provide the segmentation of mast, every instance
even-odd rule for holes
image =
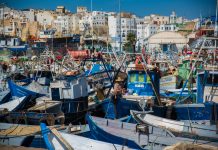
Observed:
[[[122,49],[121,47],[122,45],[121,39],[122,41],[121,32],[121,5],[120,0],[119,1],[119,18],[120,30],[120,35],[119,33],[120,37],[119,41],[120,40],[119,45],[120,53]]]
[[[2,6],[3,13],[2,11],[3,15],[2,16],[3,24],[3,32],[2,33],[5,38],[5,32],[4,19],[4,11],[5,3],[1,3],[0,5]]]
[[[93,18],[92,14],[93,8],[92,0],[91,1],[91,20],[92,26],[91,24],[92,30],[91,28],[92,32],[91,30],[92,34],[92,49],[94,53],[94,49],[93,36],[93,32],[94,34],[93,27]]]
[[[217,11],[218,7],[218,0],[217,0],[216,9],[216,16],[215,23],[214,36],[216,37],[218,34],[217,20],[217,13],[218,9]]]

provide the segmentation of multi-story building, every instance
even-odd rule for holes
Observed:
[[[102,27],[107,25],[107,17],[105,12],[99,11],[94,11],[92,12],[88,12],[84,13],[79,21],[79,27],[80,31],[84,31],[86,25],[90,27],[88,28]]]
[[[126,42],[127,42],[127,37],[128,33],[136,33],[136,18],[132,18],[132,16],[130,15],[122,15],[121,13],[121,19],[119,15],[113,16],[108,16],[109,34],[112,40],[112,46],[117,47],[119,47],[119,44],[121,41],[122,45]]]
[[[137,37],[136,50],[138,50],[142,48],[142,46],[143,48],[148,38],[152,35],[156,34],[158,29],[158,25],[154,24],[150,24],[143,22],[139,23],[141,24],[137,24]]]
[[[23,13],[28,20],[28,21],[32,22],[36,21],[35,12],[35,10],[33,9],[26,9],[22,10]]]
[[[1,7],[0,10],[0,17],[1,21],[3,18],[6,19],[10,13],[11,9],[12,8],[6,7]]]
[[[66,15],[60,15],[56,17],[58,18],[53,21],[53,26],[56,30],[56,35],[61,36],[69,36],[71,34],[78,33],[78,31],[77,31],[79,27],[78,25],[79,20],[77,16],[78,15],[73,14],[70,14]]]
[[[63,36],[65,34],[69,34],[70,18],[70,16],[66,15],[60,15],[56,17],[58,18],[53,21],[53,26],[56,30],[56,34],[59,36]]]
[[[169,17],[167,16],[153,15],[149,16],[151,17],[151,22],[154,24],[160,25],[163,24],[169,24]]]
[[[71,23],[70,27],[71,29],[70,28],[71,33],[77,34],[81,33],[79,31],[79,16],[77,14],[73,14],[71,15],[70,16],[70,23]]]
[[[54,21],[55,13],[51,11],[45,11],[39,10],[36,14],[36,21],[40,22],[38,23],[40,24],[44,26],[50,25],[48,26],[52,25],[53,19]]]
[[[177,24],[162,24],[164,25],[160,25],[159,31],[178,31],[178,29],[176,25]]]
[[[93,11],[92,13],[91,20],[93,27],[105,26],[107,22],[106,17],[106,16],[105,12],[99,11]]]

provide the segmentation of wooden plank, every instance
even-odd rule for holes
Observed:
[[[50,128],[50,129],[54,135],[65,145],[68,150],[74,150],[72,146],[65,140],[55,128],[51,128],[53,129]]]
[[[7,129],[3,130],[0,131],[0,136],[22,136],[29,135],[33,134],[40,133],[41,130],[39,126],[28,126],[16,125],[14,126],[13,126]]]

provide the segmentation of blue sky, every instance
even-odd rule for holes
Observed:
[[[121,2],[121,11],[130,12],[135,14],[138,16],[143,16],[151,14],[169,15],[174,9],[178,15],[178,16],[182,16],[191,19],[199,17],[201,13],[203,15],[201,16],[206,16],[215,15],[216,4],[216,0],[120,0]],[[4,2],[5,3],[10,7],[17,9],[33,8],[48,9],[54,10],[55,9],[57,5],[63,5],[69,10],[72,12],[75,12],[77,6],[87,6],[90,10],[91,0],[0,0],[0,3]],[[93,2],[93,10],[116,11],[118,11],[118,4],[119,0],[92,0]]]

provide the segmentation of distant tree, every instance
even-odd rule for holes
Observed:
[[[124,50],[135,53],[135,49],[136,39],[136,35],[133,33],[128,33],[127,36],[127,41],[124,45]]]

